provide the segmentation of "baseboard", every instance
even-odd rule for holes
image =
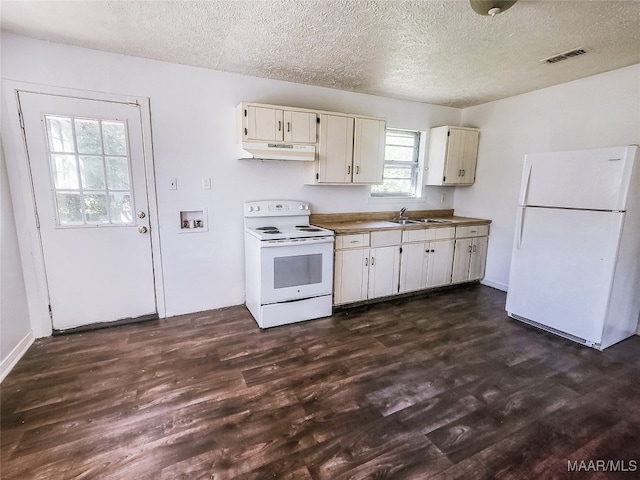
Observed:
[[[34,334],[30,331],[14,348],[0,364],[0,381],[1,383],[27,351],[31,345],[32,345],[35,339]]]
[[[481,284],[500,290],[506,292],[508,288],[508,285],[499,282],[495,282],[487,279],[486,278],[481,281]]]

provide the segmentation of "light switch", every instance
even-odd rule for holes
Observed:
[[[202,180],[202,188],[206,190],[212,189],[211,188],[211,179],[208,177],[203,177]]]

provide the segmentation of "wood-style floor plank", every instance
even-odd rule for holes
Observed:
[[[474,285],[338,311],[331,317],[260,331],[244,306],[37,340],[1,385],[0,476],[4,479],[289,479],[312,480],[361,479],[463,479],[636,478],[633,472],[568,472],[568,461],[608,460],[640,463],[640,337],[633,337],[601,353],[508,319],[504,311],[505,293],[487,287]]]

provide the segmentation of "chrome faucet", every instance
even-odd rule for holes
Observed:
[[[406,208],[402,207],[399,213],[398,218],[403,218],[404,213],[406,212]]]

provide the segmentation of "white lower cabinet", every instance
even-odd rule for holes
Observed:
[[[341,234],[336,236],[334,284],[334,305],[340,305],[399,294],[482,279],[485,269],[488,234],[488,225],[474,226],[445,227],[418,229],[375,231],[370,233]]]
[[[402,241],[408,242],[402,244],[399,291],[401,293],[426,289],[451,283],[452,268],[454,248],[454,228],[421,230],[406,231]],[[422,240],[423,238],[429,240],[415,242],[411,240]]]
[[[335,267],[334,278],[334,304],[338,305],[391,295],[398,294],[398,280],[400,260],[400,231],[386,231],[367,234],[340,235],[336,237]]]
[[[452,279],[452,283],[458,283],[479,280],[484,277],[488,242],[488,225],[464,227],[458,227],[456,233]]]

